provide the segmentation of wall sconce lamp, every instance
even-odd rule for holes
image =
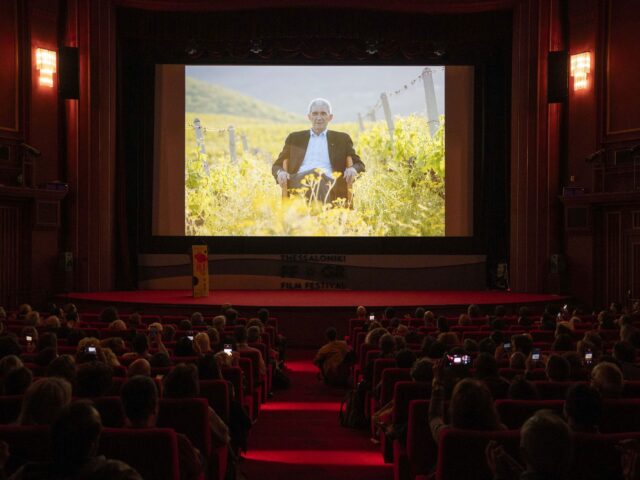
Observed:
[[[571,55],[570,73],[573,78],[573,87],[574,91],[583,90],[589,88],[589,76],[591,72],[591,63],[590,52],[583,52],[575,55]]]
[[[56,67],[57,63],[56,58],[56,53],[57,52],[40,48],[36,48],[36,68],[39,73],[39,84],[48,87],[53,87],[53,74],[56,73]]]

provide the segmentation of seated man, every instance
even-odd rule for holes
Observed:
[[[345,362],[345,358],[351,349],[345,341],[337,340],[337,333],[335,328],[329,327],[325,333],[327,343],[319,349],[314,360],[314,364],[320,369],[320,374],[325,383],[333,385],[346,385],[349,375],[350,366]]]
[[[567,478],[569,472],[573,450],[573,440],[571,432],[568,426],[560,417],[549,411],[543,410],[537,412],[525,422],[521,430],[520,441],[521,454],[526,468],[521,467],[496,441],[490,441],[485,450],[488,465],[496,480],[537,479],[559,480]]]
[[[307,196],[323,202],[331,202],[341,198],[350,203],[348,190],[358,173],[365,172],[365,167],[353,147],[353,142],[347,133],[328,130],[328,125],[333,118],[331,106],[327,100],[318,98],[311,101],[308,111],[308,117],[311,123],[311,130],[294,132],[289,135],[282,150],[272,168],[272,175],[284,190],[304,187],[304,178],[308,175],[317,175],[318,170],[323,171],[318,178],[319,183],[316,190],[307,192]],[[340,174],[334,184],[334,174]]]
[[[126,382],[122,388],[121,399],[126,418],[126,428],[155,428],[159,409],[157,389],[155,383],[151,378],[143,376],[135,376]],[[202,471],[202,463],[200,453],[184,434],[177,434],[179,463],[181,480],[199,479]]]

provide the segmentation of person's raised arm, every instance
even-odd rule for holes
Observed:
[[[285,141],[285,145],[272,166],[272,174],[276,181],[282,186],[284,185],[286,188],[286,182],[289,178],[289,174],[287,170],[287,162],[290,157],[291,139],[291,133]]]

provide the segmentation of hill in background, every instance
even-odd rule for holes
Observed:
[[[187,76],[185,88],[186,92],[185,105],[186,112],[193,112],[213,114],[225,114],[267,120],[278,123],[305,122],[305,117],[288,112],[276,106],[220,86],[195,79]]]

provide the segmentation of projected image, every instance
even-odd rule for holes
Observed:
[[[185,234],[192,236],[358,236],[362,237],[441,236],[445,235],[445,186],[444,67],[396,66],[341,67],[277,66],[186,66],[185,74]]]

